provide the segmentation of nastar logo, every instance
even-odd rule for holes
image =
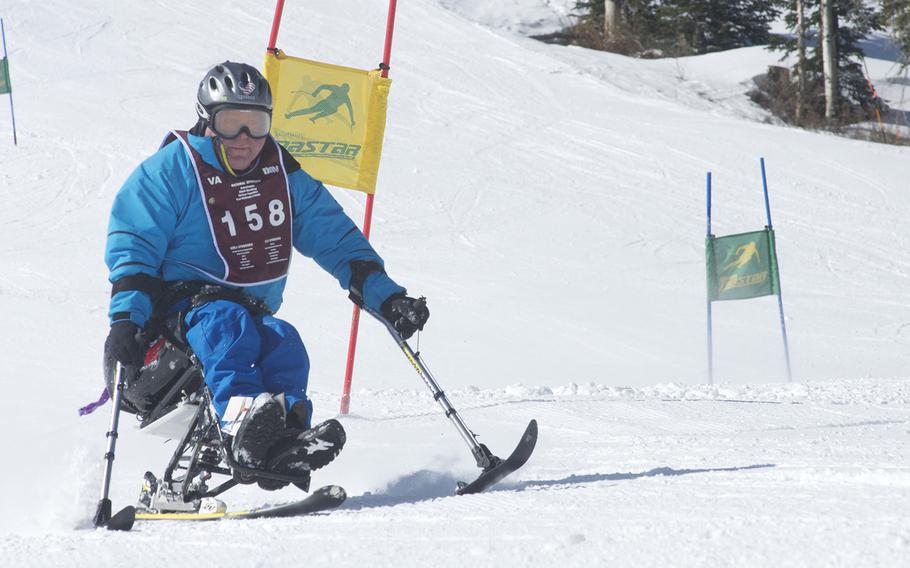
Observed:
[[[274,166],[270,166],[262,168],[262,171],[263,175],[267,175],[272,174],[279,173],[280,169],[278,165],[272,165]]]
[[[278,140],[293,156],[300,158],[320,158],[338,160],[352,161],[357,159],[362,146],[355,144],[347,144],[342,142],[328,141],[310,141]]]
[[[767,280],[769,276],[769,271],[763,271],[753,274],[741,276],[736,275],[720,278],[719,282],[720,286],[719,291],[723,292],[737,288],[761,284]]]
[[[208,183],[211,185],[221,184],[222,182],[221,178],[220,177],[216,175],[217,176],[212,176],[207,178]]]
[[[255,83],[251,82],[249,82],[239,88],[246,95],[251,95],[255,91],[256,87]]]

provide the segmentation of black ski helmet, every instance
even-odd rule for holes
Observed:
[[[217,110],[222,107],[241,108],[245,107],[260,108],[272,112],[272,96],[268,81],[255,67],[242,63],[226,61],[211,68],[201,81],[198,88],[196,110],[202,120],[208,122]]]

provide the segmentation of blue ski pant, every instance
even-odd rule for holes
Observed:
[[[307,352],[298,332],[290,323],[269,315],[252,315],[241,305],[225,300],[215,300],[189,311],[185,317],[187,341],[203,367],[205,382],[211,392],[213,404],[219,417],[223,417],[231,396],[256,396],[262,392],[284,393],[288,407],[299,401],[304,401],[308,411],[308,416],[312,417],[312,404],[306,394],[310,364]]]

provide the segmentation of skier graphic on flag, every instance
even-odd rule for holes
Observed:
[[[303,109],[285,113],[285,118],[289,119],[295,117],[316,113],[316,115],[309,118],[310,122],[315,123],[317,119],[328,117],[337,113],[342,105],[346,106],[349,118],[349,126],[353,130],[356,125],[352,104],[349,96],[350,88],[349,83],[344,83],[339,85],[322,84],[309,95],[314,98],[319,96],[321,92],[328,91],[329,95],[311,106]],[[292,91],[296,93],[306,92],[304,91]]]
[[[735,269],[739,269],[745,267],[750,261],[754,260],[761,266],[761,260],[755,240],[750,242],[737,248],[735,251],[736,258],[724,266],[724,270]]]

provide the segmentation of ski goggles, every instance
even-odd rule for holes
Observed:
[[[225,108],[217,111],[213,116],[210,123],[212,130],[224,139],[234,139],[244,132],[250,137],[256,139],[265,138],[269,134],[271,123],[271,117],[269,111],[258,109]]]

